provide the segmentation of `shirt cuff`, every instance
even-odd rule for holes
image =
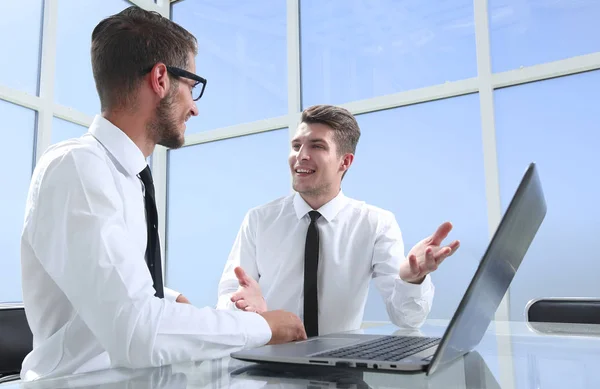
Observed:
[[[176,302],[177,297],[182,293],[180,293],[178,292],[173,290],[166,287],[163,288],[164,292],[164,296],[165,300],[173,302]]]
[[[398,277],[395,281],[395,292],[400,295],[404,297],[415,298],[422,298],[426,295],[432,291],[433,286],[429,273],[425,278],[421,284],[415,284],[407,282]]]
[[[247,335],[246,342],[246,347],[251,348],[262,346],[268,343],[272,337],[272,333],[269,325],[263,317],[257,313],[241,311],[239,313],[244,331]]]
[[[223,310],[229,310],[240,311],[231,300],[232,293],[228,293],[228,294],[218,297],[218,300],[217,304],[216,309]]]

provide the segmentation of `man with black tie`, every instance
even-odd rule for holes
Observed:
[[[389,317],[394,324],[404,327],[420,327],[431,309],[434,290],[429,273],[437,269],[441,262],[456,251],[460,242],[454,241],[447,246],[440,246],[453,226],[444,222],[434,234],[413,246],[406,259],[400,229],[392,213],[345,196],[341,189],[342,179],[352,164],[360,133],[359,127],[353,115],[343,108],[326,105],[308,107],[302,114],[301,122],[291,143],[289,163],[296,193],[250,210],[246,215],[235,241],[219,283],[217,308],[222,309],[262,312],[268,308],[288,310],[302,317],[308,337],[360,328],[371,278],[384,299]]]
[[[178,303],[187,301],[182,295],[163,287],[157,217],[152,175],[146,160],[157,144],[172,148],[182,147],[187,119],[198,114],[196,103],[203,94],[206,80],[195,74],[196,39],[186,30],[158,14],[131,7],[100,22],[92,33],[91,63],[101,104],[101,114],[95,117],[86,135],[51,146],[41,157],[33,173],[27,201],[21,247],[23,299],[28,322],[33,334],[33,350],[22,363],[21,378],[26,381],[117,367],[135,368],[222,357],[244,348],[307,338],[299,318],[288,312],[228,312]]]

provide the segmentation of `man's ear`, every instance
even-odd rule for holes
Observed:
[[[168,93],[170,86],[170,81],[167,70],[166,66],[162,63],[157,63],[152,69],[149,76],[150,85],[152,89],[160,99],[164,98]]]
[[[340,171],[344,173],[348,170],[353,162],[354,156],[352,153],[346,153],[342,159],[342,162],[340,166]]]

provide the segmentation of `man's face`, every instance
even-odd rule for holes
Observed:
[[[344,165],[345,156],[337,156],[337,146],[333,137],[333,129],[326,125],[317,123],[313,124],[300,123],[291,144],[291,151],[289,157],[289,164],[293,180],[293,189],[299,193],[310,196],[317,196],[332,192],[337,192],[341,184],[342,174],[345,170]]]
[[[158,138],[156,143],[163,146],[174,149],[182,146],[185,140],[184,135],[186,128],[186,121],[192,116],[198,116],[198,111],[195,102],[193,100],[191,91],[196,81],[182,77],[177,78],[171,77],[171,87],[167,96],[162,99],[158,105],[155,112],[155,117],[151,125]],[[188,57],[188,66],[186,70],[195,74],[196,69],[194,56],[191,52]]]

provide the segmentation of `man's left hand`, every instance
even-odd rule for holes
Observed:
[[[447,246],[441,247],[442,242],[447,236],[454,226],[449,222],[445,222],[439,226],[435,233],[416,244],[410,251],[408,255],[408,259],[401,264],[400,269],[400,278],[407,282],[417,284],[422,283],[426,275],[436,270],[443,261],[457,250],[460,244],[458,240],[453,241]]]

